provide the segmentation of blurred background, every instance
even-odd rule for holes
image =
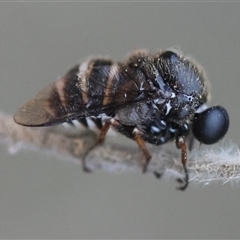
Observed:
[[[136,48],[145,48],[153,52],[175,46],[193,57],[204,66],[211,83],[212,97],[210,105],[220,104],[228,110],[230,117],[230,128],[225,140],[239,144],[239,125],[240,113],[239,109],[240,69],[240,3],[150,3],[113,3],[109,2],[99,3],[14,3],[0,2],[0,110],[12,114],[23,104],[44,87],[63,74],[76,63],[91,55],[109,56],[120,61],[124,60],[128,52]],[[0,175],[0,238],[210,238],[240,238],[240,209],[239,205],[240,187],[236,184],[213,183],[205,187],[200,184],[192,183],[184,193],[175,190],[176,183],[172,181],[158,181],[151,174],[142,175],[141,172],[114,174],[99,172],[89,175],[81,172],[81,166],[68,162],[59,161],[56,157],[39,152],[23,151],[14,156],[9,155],[5,146],[1,144]]]

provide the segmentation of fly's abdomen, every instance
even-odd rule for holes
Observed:
[[[76,66],[66,74],[65,78],[65,82],[64,93],[67,111],[72,111],[76,113],[76,117],[81,112],[85,113],[81,115],[76,120],[68,119],[66,126],[73,125],[74,127],[78,127],[83,126],[91,129],[96,128],[101,129],[106,120],[114,116],[115,114],[113,109],[109,111],[109,115],[100,111],[107,105],[111,104],[117,89],[119,72],[119,66],[118,64],[106,59],[92,59],[81,64]]]
[[[97,109],[103,105],[105,96],[108,92],[110,87],[108,82],[111,82],[112,75],[111,70],[115,66],[111,60],[99,59],[92,59],[77,66],[68,72],[65,77],[65,87],[64,91],[67,104],[69,109],[74,108],[74,111],[79,110],[77,111],[88,110],[89,115],[90,113],[89,109]]]

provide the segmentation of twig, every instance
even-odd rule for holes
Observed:
[[[134,144],[131,146],[124,146],[123,143],[114,143],[112,136],[107,136],[107,140],[102,146],[95,146],[96,138],[96,134],[91,131],[83,131],[77,134],[61,130],[59,127],[31,128],[18,125],[14,122],[11,116],[4,113],[0,113],[0,136],[5,144],[7,142],[9,151],[12,155],[22,148],[32,148],[39,149],[47,151],[51,150],[60,156],[78,162],[84,161],[86,166],[89,170],[94,171],[99,169],[114,172],[140,169],[139,165],[139,161],[143,158],[142,154]],[[188,167],[190,175],[190,179],[207,184],[213,181],[220,181],[223,183],[233,180],[237,181],[240,177],[240,153],[237,145],[230,143],[228,145],[216,146],[205,148],[201,146],[199,150],[193,150],[188,157]],[[180,161],[180,153],[172,144],[170,149],[168,145],[164,145],[159,147],[148,146],[152,155],[152,158],[148,167],[148,172],[158,172],[176,178],[182,177],[183,171]]]

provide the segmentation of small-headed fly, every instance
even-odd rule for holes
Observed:
[[[186,136],[193,135],[200,143],[209,144],[215,143],[225,135],[229,126],[229,118],[225,108],[218,106],[207,108],[206,104],[208,97],[208,86],[203,69],[190,58],[172,50],[160,51],[154,55],[144,50],[138,50],[131,54],[125,62],[121,63],[103,58],[93,58],[75,66],[67,72],[65,76],[45,88],[18,110],[14,117],[15,122],[21,125],[33,127],[40,126],[48,126],[77,120],[87,127],[87,118],[92,119],[100,130],[98,144],[103,142],[110,126],[120,133],[136,141],[145,157],[142,167],[144,173],[152,156],[146,147],[144,142],[156,145],[160,145],[175,139],[177,148],[181,149],[181,160],[185,176],[179,189],[184,190],[188,185],[189,178],[186,165],[187,161],[187,149]]]

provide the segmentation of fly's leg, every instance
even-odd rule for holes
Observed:
[[[142,169],[143,173],[146,172],[147,168],[148,165],[151,158],[151,156],[144,142],[144,141],[141,136],[141,132],[136,128],[135,127],[132,133],[133,135],[133,139],[135,140],[139,147],[142,151],[145,157],[145,161],[142,162]]]
[[[184,137],[178,137],[176,140],[176,144],[177,148],[181,150],[181,160],[185,175],[184,181],[181,179],[176,180],[181,183],[182,184],[184,184],[180,187],[177,188],[180,190],[185,190],[187,187],[189,182],[189,178],[188,171],[186,166],[187,160],[187,148]]]
[[[102,144],[104,142],[105,138],[106,135],[111,125],[111,123],[108,119],[108,122],[107,120],[103,126],[102,126],[97,142],[97,144]]]
[[[110,121],[106,121],[104,125],[102,126],[99,136],[97,140],[96,145],[101,144],[104,142],[105,138],[106,135],[111,125],[111,122]],[[84,172],[91,173],[91,170],[87,167],[86,163],[86,159],[84,158],[83,157],[82,164],[82,168]],[[90,151],[96,146],[94,146],[90,149],[88,150]]]
[[[146,147],[143,139],[142,136],[143,133],[135,127],[131,126],[127,126],[121,123],[117,120],[113,119],[111,119],[111,125],[120,133],[124,135],[129,138],[133,139],[136,142],[143,153],[145,157],[144,161],[142,162],[141,163],[143,172],[146,172],[148,164],[151,158],[151,156],[147,148]]]

